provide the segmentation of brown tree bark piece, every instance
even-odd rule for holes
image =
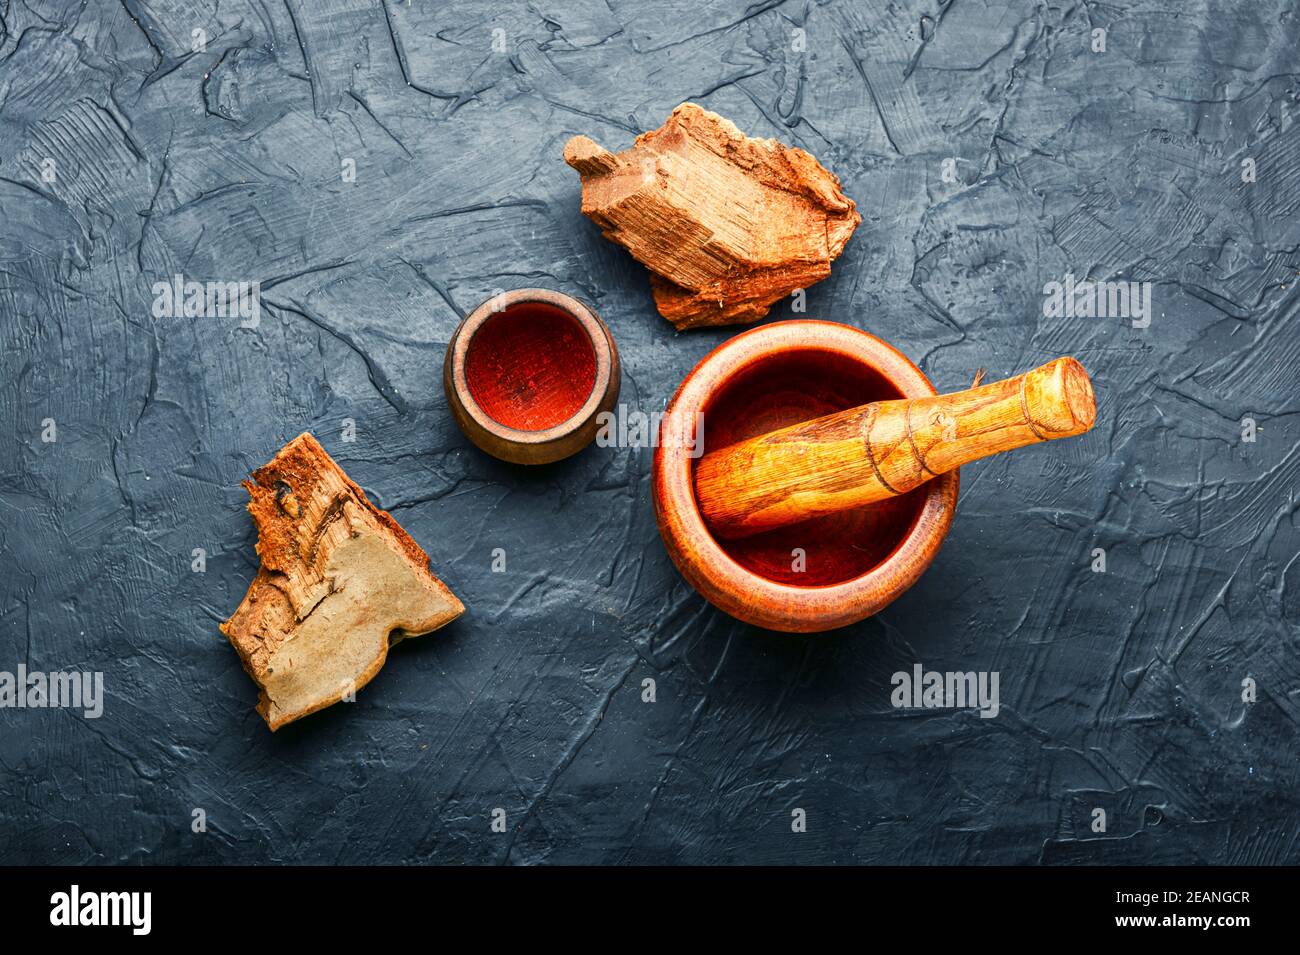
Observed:
[[[421,635],[442,627],[463,613],[464,606],[428,568],[428,557],[388,513],[376,508],[308,432],[285,445],[269,463],[253,472],[253,480],[243,482],[251,497],[248,507],[257,527],[260,568],[240,606],[220,628],[238,652],[244,667],[261,690],[257,710],[272,730],[348,697],[370,681],[383,666],[389,647],[405,637]]]
[[[583,135],[571,138],[565,146],[564,158],[582,177],[582,211],[602,228],[604,236],[622,245],[651,272],[651,287],[659,312],[679,329],[751,322],[762,318],[776,300],[827,277],[861,218],[854,202],[841,192],[839,180],[808,153],[770,139],[748,138],[731,122],[690,102],[678,106],[660,128],[638,136],[632,148],[620,153],[610,152]]]

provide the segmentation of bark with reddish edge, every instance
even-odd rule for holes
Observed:
[[[370,681],[383,666],[390,646],[405,637],[425,634],[452,621],[464,611],[463,605],[429,569],[427,555],[387,512],[376,508],[310,434],[304,433],[286,445],[244,485],[250,495],[248,509],[258,529],[257,552],[262,564],[239,607],[220,628],[237,651],[245,668],[261,691],[257,710],[272,730],[346,698]]]

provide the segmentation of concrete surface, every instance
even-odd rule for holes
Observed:
[[[306,0],[0,0],[0,671],[102,671],[104,712],[0,708],[0,862],[1294,863],[1300,860],[1300,531],[1296,490],[1300,461],[1300,15],[1293,3],[798,2]],[[847,631],[805,639],[757,632],[713,610],[682,582],[660,547],[649,499],[647,448],[593,448],[562,464],[527,472],[479,454],[452,424],[439,383],[443,349],[460,316],[497,289],[545,284],[591,300],[617,336],[629,409],[659,411],[691,365],[733,331],[676,334],[653,310],[645,272],[579,214],[579,177],[560,160],[563,142],[578,132],[620,149],[686,99],[811,152],[839,176],[865,217],[830,279],[808,291],[805,316],[847,322],[889,339],[947,391],[1073,353],[1095,376],[1100,420],[1089,436],[966,467],[954,530],[927,576],[886,612]],[[408,529],[470,611],[446,631],[401,645],[354,705],[339,705],[272,736],[252,709],[257,693],[216,625],[235,608],[257,566],[241,479],[300,431],[311,429],[357,482]],[[893,708],[890,675],[925,668],[1000,674],[1000,714]],[[153,315],[154,282],[185,279],[260,282],[261,320]],[[1067,278],[1151,282],[1151,319],[1046,315],[1044,286]]]

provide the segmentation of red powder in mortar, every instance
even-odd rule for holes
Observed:
[[[528,431],[544,430],[568,420],[585,404],[596,384],[596,359],[594,349],[581,323],[560,308],[536,302],[520,302],[490,316],[476,331],[466,354],[465,373],[469,390],[478,406],[492,419],[510,428]]]
[[[717,448],[857,405],[902,397],[897,388],[878,373],[832,352],[789,350],[754,364],[723,386],[704,407],[704,449]],[[837,585],[865,574],[887,558],[905,537],[925,504],[927,490],[924,485],[901,496],[840,514],[822,517],[737,540],[716,540],[732,559],[756,575],[791,586],[812,587]]]

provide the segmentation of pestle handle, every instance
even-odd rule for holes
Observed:
[[[1088,374],[1074,357],[1062,357],[1017,377],[951,394],[926,398],[873,402],[765,434],[704,455],[698,463],[695,478],[696,499],[705,522],[721,538],[737,538],[811,518],[845,511],[905,493],[934,477],[981,458],[1034,443],[1081,434],[1093,426],[1096,406]]]

